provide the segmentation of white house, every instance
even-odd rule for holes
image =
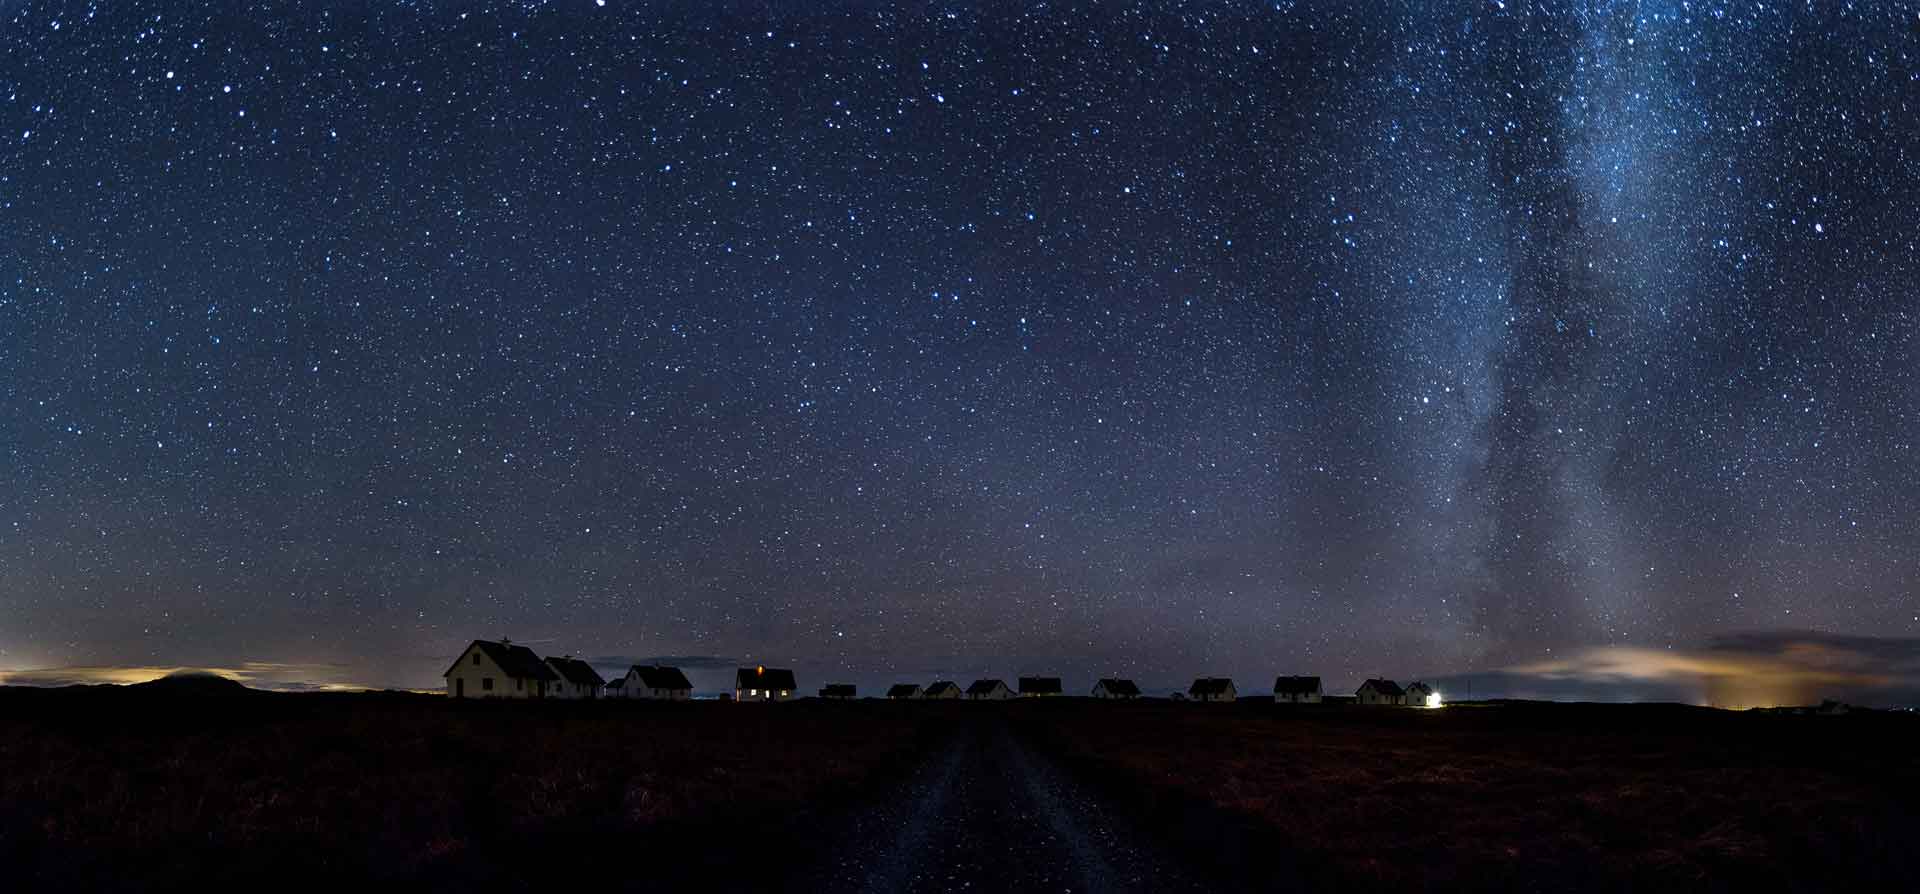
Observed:
[[[549,696],[564,699],[594,699],[599,697],[606,681],[584,661],[570,656],[546,658],[546,662],[558,678],[558,682],[549,686]]]
[[[953,681],[937,681],[927,687],[921,697],[931,700],[950,700],[962,698],[962,690]]]
[[[1237,700],[1237,691],[1230,678],[1211,678],[1204,677],[1196,679],[1187,693],[1193,700],[1205,702],[1233,702]]]
[[[1398,684],[1391,680],[1379,678],[1370,678],[1363,683],[1356,692],[1356,702],[1361,705],[1406,705],[1406,693]]]
[[[669,666],[635,665],[630,668],[624,677],[608,685],[610,698],[617,683],[622,697],[633,699],[654,700],[685,701],[691,699],[692,685],[679,668]]]
[[[1440,700],[1438,694],[1428,685],[1423,682],[1416,681],[1405,688],[1404,704],[1419,707],[1440,707]]]
[[[923,698],[923,688],[917,684],[909,683],[894,684],[888,691],[887,698],[894,700],[911,700]]]
[[[1009,700],[1016,697],[1015,693],[1002,681],[998,679],[982,679],[976,681],[968,687],[966,694],[967,700]]]
[[[1103,678],[1096,683],[1092,691],[1092,697],[1100,699],[1137,699],[1142,694],[1136,684],[1130,679],[1114,678]]]
[[[549,689],[559,685],[559,675],[526,646],[513,645],[509,639],[498,642],[475,640],[460,655],[444,674],[448,696],[456,698],[541,698],[549,696]]]
[[[792,669],[774,669],[758,666],[751,668],[741,668],[737,670],[734,696],[736,701],[787,701],[796,697],[798,687]]]
[[[1275,704],[1316,704],[1322,701],[1322,686],[1320,678],[1316,676],[1281,676],[1276,679],[1273,692]]]

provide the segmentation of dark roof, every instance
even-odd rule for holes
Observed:
[[[1231,678],[1196,678],[1189,690],[1190,694],[1196,696],[1225,694],[1232,686]]]
[[[585,661],[570,657],[550,658],[546,660],[565,681],[586,686],[601,686],[605,684],[605,680],[589,665]]]
[[[852,684],[830,684],[820,689],[820,696],[825,697],[854,697],[857,693],[856,686]]]
[[[1104,678],[1099,681],[1099,685],[1104,687],[1110,695],[1136,696],[1140,695],[1140,691],[1136,684],[1130,679],[1112,678]]]
[[[911,697],[919,692],[920,688],[917,684],[907,683],[895,684],[888,690],[887,697],[892,698],[906,698]]]
[[[1003,682],[997,679],[980,679],[971,684],[966,691],[968,695],[982,695],[990,693],[998,686],[1004,686]]]
[[[1056,677],[1020,677],[1018,681],[1018,691],[1023,694],[1060,694],[1062,690],[1061,679]]]
[[[1406,686],[1406,692],[1410,693],[1417,688],[1428,692],[1432,692],[1432,687],[1424,682],[1417,681]]]
[[[477,647],[510,678],[556,681],[560,679],[558,674],[527,647],[501,642],[476,640],[460,653],[460,658],[465,658],[469,651]],[[453,667],[458,665],[460,659],[456,659],[455,665],[449,667],[444,676],[450,675]]]
[[[1276,678],[1273,691],[1277,694],[1310,694],[1321,691],[1321,682],[1318,676],[1281,676]]]
[[[670,690],[692,690],[692,685],[679,668],[668,666],[647,666],[637,665],[632,668],[632,672],[637,675],[640,681],[646,688]]]
[[[793,670],[759,667],[738,669],[736,677],[736,689],[758,689],[781,690],[791,692],[798,689]]]
[[[1385,695],[1399,696],[1405,694],[1404,690],[1394,681],[1380,678],[1370,678],[1361,685],[1360,690],[1371,686],[1377,691]]]
[[[952,681],[938,681],[927,687],[924,694],[929,695],[936,695],[951,691],[958,690],[957,684]]]

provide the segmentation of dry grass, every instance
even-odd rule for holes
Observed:
[[[211,883],[218,887],[327,880],[408,883],[434,889],[548,886],[571,875],[579,882],[689,881],[746,870],[728,863],[728,839],[761,838],[760,852],[777,854],[794,824],[910,762],[933,732],[924,712],[846,710],[830,705],[460,703],[424,696],[263,695],[210,699],[146,698],[123,692],[3,690],[0,697],[0,861],[23,890],[165,890]]]
[[[1022,728],[1097,783],[1125,799],[1184,847],[1210,849],[1215,870],[1235,887],[1293,885],[1342,890],[1620,890],[1625,889],[1920,890],[1920,856],[1908,843],[1920,829],[1920,767],[1911,750],[1920,725],[1908,716],[1768,717],[1667,706],[1506,706],[1421,710],[1240,706],[1062,704],[1057,710],[1021,712]]]

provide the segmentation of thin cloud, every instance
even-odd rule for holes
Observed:
[[[350,680],[348,666],[329,663],[294,663],[249,661],[230,667],[177,665],[100,665],[59,667],[0,672],[0,685],[14,686],[53,687],[80,685],[128,685],[148,682],[170,676],[207,675],[232,680],[253,688],[281,691],[353,691],[375,688]]]
[[[1920,639],[1844,636],[1811,631],[1764,631],[1727,635],[1694,650],[1620,646],[1592,648],[1566,657],[1527,663],[1487,674],[1456,676],[1447,682],[1457,690],[1468,686],[1488,696],[1582,698],[1597,700],[1672,700],[1727,707],[1809,704],[1830,697],[1864,704],[1905,705],[1920,701]]]

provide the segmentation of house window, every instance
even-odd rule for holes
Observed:
[[[472,661],[473,665],[477,666],[481,664],[481,655],[477,652],[472,655],[473,660]]]
[[[516,678],[516,691],[524,691],[524,679]]]
[[[481,681],[483,691],[492,691],[494,687],[493,684],[494,682],[492,677],[483,677]]]

